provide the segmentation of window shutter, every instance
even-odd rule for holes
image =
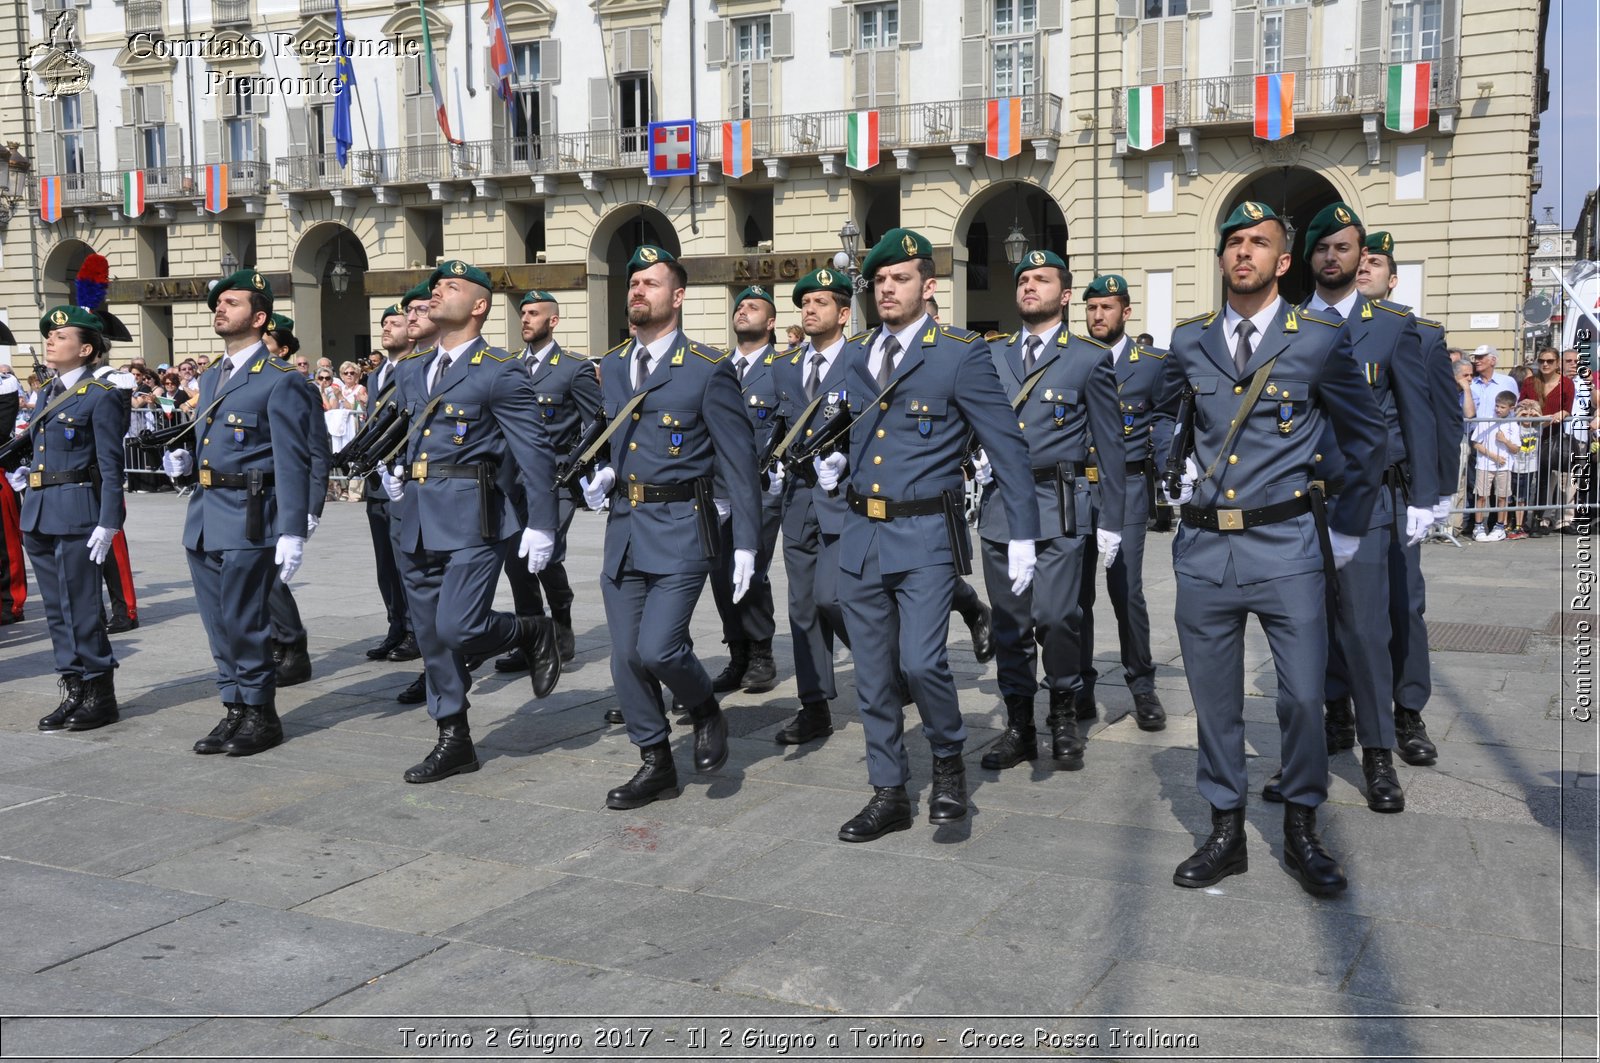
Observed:
[[[724,20],[716,19],[707,22],[705,29],[705,60],[708,67],[715,68],[723,66],[727,62],[728,44],[728,23]]]
[[[220,99],[220,117],[224,119],[238,117],[237,96],[232,93],[224,93]]]
[[[45,176],[52,176],[58,172],[57,153],[57,137],[53,131],[46,133],[43,129],[37,143],[37,159],[35,160],[38,174]],[[43,109],[47,112],[53,110],[48,101]]]
[[[96,173],[100,171],[98,128],[86,126],[81,139],[84,165],[83,169],[85,173]]]
[[[851,16],[853,12],[851,8],[842,5],[831,8],[829,12],[829,49],[831,54],[842,54],[851,51],[853,43],[851,33],[852,25]]]
[[[1257,13],[1253,5],[1248,8],[1236,7],[1233,15],[1232,70],[1234,79],[1232,104],[1236,107],[1248,107],[1253,99],[1253,84],[1250,79],[1257,69]]]
[[[557,127],[556,118],[556,103],[553,93],[553,84],[544,84],[539,86],[538,90],[540,125],[538,132],[541,138],[553,138],[556,134]]]
[[[1190,0],[1188,11],[1188,15],[1207,15],[1211,14],[1212,8],[1211,0]]]
[[[904,46],[917,46],[921,45],[922,7],[921,0],[899,0],[899,45]]]
[[[141,119],[139,113],[140,109],[138,95],[132,88],[124,87],[121,91],[121,103],[122,125],[129,126],[140,124]]]
[[[313,154],[309,146],[310,136],[310,113],[307,107],[293,107],[288,109],[287,118],[289,137],[289,157],[300,157]]]
[[[254,121],[254,155],[250,161],[259,161],[264,163],[272,158],[268,149],[267,136],[267,127],[265,121],[258,119]]]
[[[208,163],[222,162],[221,153],[221,133],[220,122],[213,120],[205,120],[202,124],[202,138],[204,161]]]
[[[165,128],[165,165],[169,171],[163,178],[163,183],[169,183],[177,181],[180,175],[174,171],[180,170],[183,164],[183,146],[181,133],[176,125],[171,125]]]
[[[961,89],[960,94],[962,99],[981,99],[987,96],[987,83],[986,76],[988,68],[989,43],[985,37],[968,37],[961,41]]]
[[[775,60],[793,59],[794,53],[793,14],[780,12],[771,15],[772,42],[771,58]]]
[[[611,32],[612,69],[618,73],[628,72],[632,69],[630,59],[628,55],[628,34],[626,30],[616,30]]]
[[[771,110],[771,64],[767,62],[751,63],[750,71],[751,81],[751,119],[763,119],[769,117]]]
[[[1458,0],[1443,0],[1441,8],[1441,58],[1454,58],[1458,53],[1458,37],[1459,7]]]
[[[1286,71],[1303,72],[1308,68],[1310,7],[1301,6],[1286,8],[1283,13],[1283,67]],[[1304,90],[1300,87],[1305,79],[1297,79],[1297,96],[1301,96]]]
[[[1163,83],[1173,83],[1183,80],[1185,47],[1186,19],[1176,18],[1165,20],[1162,25],[1162,68],[1161,79]]]
[[[1160,59],[1160,41],[1162,26],[1161,22],[1147,22],[1139,27],[1139,85],[1149,85],[1157,83],[1161,78]]]
[[[139,158],[139,139],[136,135],[136,127],[130,124],[119,124],[115,130],[115,140],[116,166],[119,171],[160,164],[160,160],[148,160]]]
[[[421,71],[422,61],[420,56],[406,58],[402,60],[402,94],[409,97],[419,94],[422,90],[422,75]]]
[[[96,97],[93,92],[85,91],[80,96],[80,101],[81,126],[87,130],[98,126],[97,105]]]
[[[1137,21],[1142,17],[1142,3],[1138,0],[1117,0],[1117,16],[1118,20]]]
[[[150,85],[144,87],[144,121],[149,124],[156,125],[164,124],[168,121],[167,114],[166,86]]]
[[[257,117],[265,117],[269,111],[269,94],[253,94],[246,98],[245,102],[248,109],[248,113]]]
[[[988,21],[986,17],[987,0],[962,0],[961,30],[962,38],[987,37]]]
[[[40,101],[39,110],[39,130],[41,134],[53,134],[57,129],[57,102],[51,98]]]
[[[1359,12],[1359,30],[1358,61],[1362,64],[1380,64],[1383,60],[1384,42],[1386,35],[1384,21],[1384,5],[1382,0],[1361,0]],[[1363,72],[1363,88],[1365,89],[1365,72]]]
[[[412,147],[418,142],[421,136],[421,128],[418,121],[418,115],[421,98],[413,95],[405,97],[403,104],[403,142],[406,147]]]
[[[520,107],[520,94],[514,91],[508,104],[497,97],[491,101],[490,111],[491,115],[491,139],[493,146],[506,143],[512,132],[509,123],[509,108],[515,106]]]
[[[1062,0],[1038,0],[1037,9],[1038,30],[1042,32],[1052,32],[1059,31],[1064,28],[1062,7]]]
[[[589,83],[589,126],[592,131],[609,129],[612,124],[611,110],[612,84],[608,78],[590,78]]]
[[[874,66],[873,107],[892,107],[897,101],[897,84],[898,54],[896,50],[889,49],[873,52],[872,59]]]
[[[539,42],[539,81],[552,83],[561,81],[561,56],[559,39],[546,39]]]
[[[854,57],[854,110],[868,109],[872,106],[871,85],[871,69],[872,57],[871,53],[860,53]]]

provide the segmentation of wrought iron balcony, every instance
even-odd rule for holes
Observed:
[[[334,9],[334,0],[300,0],[299,5],[300,14],[306,17],[318,14],[331,14]]]
[[[119,205],[122,200],[124,170],[39,175],[60,176],[61,202],[63,208]],[[145,177],[145,197],[147,204],[168,201],[197,200],[204,195],[204,164],[140,168]],[[263,196],[268,186],[269,164],[264,162],[229,162],[228,191],[232,198]],[[38,180],[28,182],[28,206],[35,209],[38,205]]]
[[[125,15],[127,33],[132,34],[140,33],[153,34],[162,34],[165,28],[165,17],[163,0],[128,0]]]
[[[246,24],[250,22],[250,0],[213,0],[212,7],[212,21],[215,26]]]

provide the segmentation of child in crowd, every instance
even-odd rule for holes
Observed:
[[[1517,509],[1512,513],[1506,538],[1514,540],[1526,538],[1538,516],[1537,512],[1526,507],[1538,504],[1539,434],[1539,420],[1542,416],[1539,400],[1525,399],[1516,404],[1514,426],[1518,443],[1511,456],[1511,498]]]
[[[1473,535],[1475,542],[1505,541],[1511,483],[1511,455],[1521,448],[1520,437],[1516,423],[1512,418],[1517,397],[1512,391],[1502,391],[1496,394],[1494,420],[1485,419],[1474,426],[1472,433],[1472,447],[1475,454],[1475,493],[1480,506],[1491,508],[1490,512],[1479,515],[1479,524]]]

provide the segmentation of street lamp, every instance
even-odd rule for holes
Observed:
[[[238,268],[238,261],[230,251],[225,250],[220,261],[221,272],[223,277],[231,276]]]
[[[861,232],[852,219],[848,218],[838,233],[843,250],[835,255],[833,262],[835,269],[845,271],[852,280],[852,292],[850,309],[852,325],[861,321],[859,301],[859,296],[869,287],[869,282],[862,275],[857,262],[857,256],[860,249]]]
[[[1019,265],[1028,247],[1028,240],[1017,225],[1013,224],[1009,234],[1003,242],[1006,259],[1013,266]]]
[[[860,246],[860,238],[861,234],[853,219],[847,219],[838,234],[845,254],[854,262],[858,257]]]
[[[342,257],[337,257],[330,271],[330,282],[335,294],[342,296],[347,292],[350,281],[350,271],[342,261]]]

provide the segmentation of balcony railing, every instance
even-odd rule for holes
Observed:
[[[213,0],[212,7],[212,23],[217,26],[242,24],[250,22],[250,0]]]
[[[334,9],[334,0],[299,0],[299,10],[302,16],[332,13]]]
[[[165,27],[164,6],[162,0],[128,0],[125,16],[127,32],[131,34],[142,33],[154,34],[163,32]]]
[[[124,170],[61,174],[61,204],[65,208],[116,205],[122,201]],[[147,203],[176,200],[195,200],[204,195],[204,165],[142,168],[145,179],[145,197]],[[264,162],[230,162],[228,183],[230,198],[264,195],[269,182],[269,164]],[[37,208],[38,181],[29,181],[29,208]]]
[[[1327,67],[1298,72],[1295,79],[1294,110],[1296,118],[1372,113],[1384,110],[1388,68],[1386,64],[1363,64],[1347,66]],[[1166,124],[1168,128],[1247,122],[1253,121],[1254,75],[1181,80],[1166,84]],[[1459,105],[1459,61],[1455,59],[1432,60],[1433,109],[1452,108]],[[1119,91],[1114,94],[1112,128],[1118,132],[1126,130],[1125,93]]]

